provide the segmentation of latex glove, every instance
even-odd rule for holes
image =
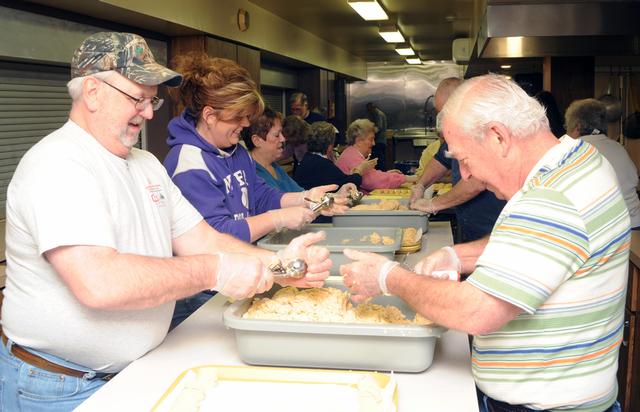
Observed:
[[[425,186],[420,183],[416,183],[412,188],[410,199],[410,204],[413,204],[416,200],[424,198]]]
[[[276,282],[282,285],[301,287],[322,287],[325,279],[329,276],[332,263],[329,258],[330,252],[326,247],[316,245],[314,244],[323,241],[326,237],[326,232],[320,231],[318,232],[311,232],[297,237],[292,240],[286,248],[278,252],[278,256],[283,264],[295,259],[303,259],[307,264],[307,272],[304,277],[300,279],[286,278],[278,278]]]
[[[352,173],[356,173],[360,175],[363,175],[368,171],[374,168],[377,164],[378,158],[373,158],[375,159],[364,160],[352,168],[351,171]]]
[[[332,216],[336,214],[343,214],[347,212],[349,208],[348,205],[348,198],[338,193],[333,195],[334,201],[332,207],[328,209],[322,209],[318,212],[325,216]],[[303,193],[305,197],[314,201],[319,201],[325,193],[338,189],[338,185],[333,184],[333,185],[318,186],[304,192]],[[307,206],[310,208],[314,206],[311,202],[306,202]]]
[[[436,214],[438,211],[433,202],[433,198],[423,198],[410,202],[410,209],[418,210],[423,211],[429,214]]]
[[[453,271],[459,274],[462,269],[462,264],[454,249],[450,246],[446,246],[436,251],[419,261],[416,265],[414,271],[419,274],[432,276],[442,278],[444,273],[448,271]]]
[[[308,208],[300,206],[292,207],[271,210],[268,212],[272,219],[274,224],[275,230],[279,232],[284,228],[298,230],[307,224],[311,223],[316,218],[316,214]]]
[[[416,175],[406,175],[405,178],[405,182],[408,183],[414,183],[418,180],[418,176]]]
[[[348,197],[351,193],[352,192],[358,191],[358,190],[357,186],[353,183],[347,183],[343,185],[342,185],[338,191],[337,193],[339,196]]]
[[[370,297],[378,295],[382,293],[387,294],[386,279],[389,272],[400,264],[380,255],[373,253],[363,252],[351,249],[345,249],[343,252],[345,256],[354,261],[340,267],[340,274],[342,275],[344,284],[349,290],[351,294],[351,299],[355,302],[362,302]]]
[[[218,260],[216,278],[216,285],[211,289],[217,291],[226,296],[238,299],[247,298],[270,289],[273,284],[273,274],[263,264],[259,259],[253,256],[242,254],[217,252]]]

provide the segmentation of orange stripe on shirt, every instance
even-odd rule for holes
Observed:
[[[588,257],[587,253],[576,246],[572,243],[558,237],[554,236],[541,232],[526,228],[502,224],[496,229],[501,230],[508,230],[546,239],[559,244],[573,251],[586,261]]]
[[[595,152],[595,146],[590,146],[578,159],[565,167],[559,169],[545,181],[544,186],[547,187],[551,186],[554,182],[567,172],[572,169],[574,169],[582,166],[582,163],[590,156]]]

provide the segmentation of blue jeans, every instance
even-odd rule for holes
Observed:
[[[201,306],[214,296],[216,292],[201,292],[197,294],[177,301],[176,303],[169,331],[170,331],[177,326]]]
[[[50,372],[30,365],[17,358],[8,351],[13,342],[9,340],[6,345],[0,344],[0,412],[34,412],[39,411],[56,412],[71,411],[107,382],[100,379],[91,379],[93,372],[88,372],[86,376],[81,378]],[[59,363],[65,365],[64,360]]]
[[[478,389],[477,390],[479,408],[479,412],[492,412],[489,408],[488,401],[489,397],[483,393]],[[621,404],[617,401],[605,412],[621,412]]]

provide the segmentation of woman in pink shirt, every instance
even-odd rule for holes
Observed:
[[[354,168],[369,157],[374,144],[375,132],[375,126],[369,119],[357,119],[351,123],[346,133],[347,147],[336,162],[336,165],[346,174],[350,174]],[[389,171],[385,172],[371,168],[363,174],[361,188],[367,191],[384,188],[396,188],[405,183],[412,183],[416,181],[416,176],[407,176],[397,171]]]

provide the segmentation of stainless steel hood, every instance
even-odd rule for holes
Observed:
[[[528,2],[489,0],[480,27],[472,58],[494,58],[564,56],[640,55],[640,1],[567,1]]]

